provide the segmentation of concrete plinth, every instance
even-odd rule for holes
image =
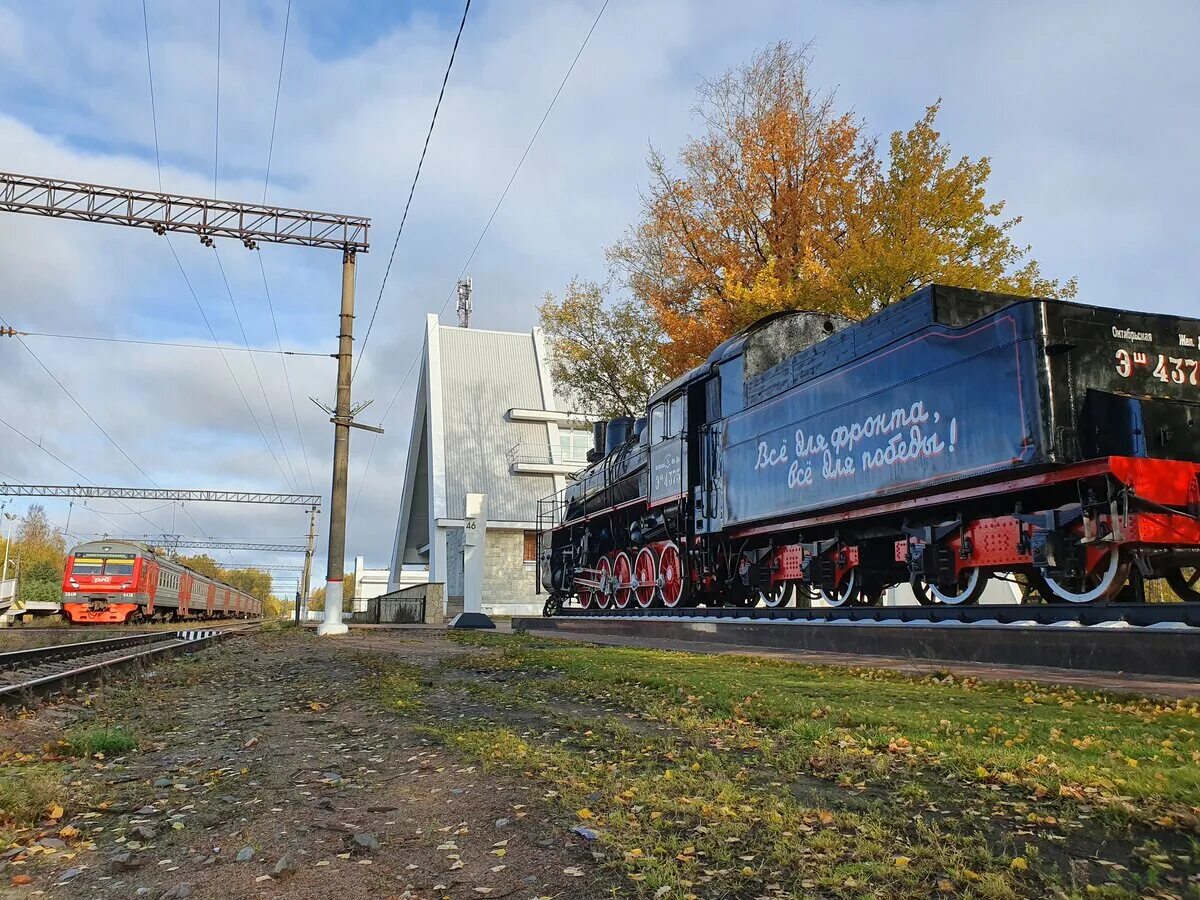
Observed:
[[[447,627],[451,629],[495,629],[495,624],[491,618],[485,614],[476,612],[463,612],[454,617]]]

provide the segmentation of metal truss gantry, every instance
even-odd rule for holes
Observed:
[[[320,508],[321,497],[316,495],[284,493],[197,490],[186,490],[70,485],[17,485],[0,483],[0,496],[29,497],[53,497],[90,499],[107,498],[141,500],[192,502],[225,502],[288,505]]]
[[[242,542],[182,538],[175,535],[164,535],[157,539],[149,539],[148,543],[161,549],[174,550],[181,549],[244,550],[266,552],[297,552],[304,553],[309,549],[306,545],[295,545],[264,543]]]
[[[199,235],[206,244],[216,237],[234,238],[253,248],[259,241],[362,252],[368,249],[369,218],[179,195],[0,172],[0,210],[78,220],[150,228],[160,235],[172,230]]]
[[[350,429],[368,427],[355,422],[351,398],[354,303],[357,253],[367,253],[370,218],[350,216],[117,187],[0,172],[0,211],[145,228],[162,235],[172,231],[196,234],[206,246],[214,246],[214,237],[233,238],[254,251],[260,241],[341,250],[342,272],[336,405],[331,420],[335,427],[326,578],[332,602],[327,604],[322,634],[344,634],[339,598],[342,587],[345,557]]]

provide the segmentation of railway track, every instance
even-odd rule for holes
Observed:
[[[717,620],[837,623],[922,624],[957,623],[982,625],[1013,624],[1108,626],[1124,625],[1142,628],[1182,626],[1200,627],[1200,603],[1113,603],[1109,604],[1025,604],[911,606],[743,608],[733,607],[666,609],[587,610],[567,607],[555,616],[595,619]]]
[[[152,632],[11,651],[0,654],[0,704],[21,703],[33,696],[56,693],[72,685],[94,679],[104,672],[139,665],[182,652],[192,652],[222,639],[257,629],[261,623],[254,622],[225,627]]]

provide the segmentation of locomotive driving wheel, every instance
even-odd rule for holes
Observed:
[[[650,548],[644,547],[638,552],[633,568],[634,594],[638,607],[645,609],[651,607],[654,603],[658,589],[657,582],[657,570],[654,553]]]
[[[623,610],[629,605],[632,593],[632,568],[628,554],[624,551],[617,553],[613,566],[613,577],[615,582],[614,591],[614,600],[616,608]]]
[[[935,582],[913,581],[911,585],[914,594],[922,605],[946,604],[951,605],[975,605],[982,595],[988,579],[982,575],[978,566],[962,569],[953,585],[944,587]]]
[[[608,556],[603,556],[597,566],[599,586],[594,594],[597,605],[600,609],[608,609],[613,598],[612,583],[612,562]]]
[[[1094,565],[1076,571],[1034,570],[1033,579],[1039,592],[1048,603],[1070,602],[1075,603],[1102,602],[1114,598],[1128,580],[1131,561],[1123,555],[1118,548],[1111,548],[1104,553]]]
[[[681,556],[677,546],[672,542],[667,542],[659,553],[659,594],[665,607],[673,609],[680,606],[686,594],[686,587]]]
[[[585,610],[589,609],[593,605],[594,597],[594,589],[585,585],[578,585],[577,598],[580,608]]]
[[[858,574],[857,569],[851,569],[833,592],[827,591],[823,586],[818,588],[821,599],[830,606],[839,607],[847,604],[852,605],[858,602],[860,594]]]
[[[797,589],[796,582],[786,581],[777,583],[767,590],[760,592],[759,597],[765,606],[770,609],[782,608],[790,605],[794,593]]]
[[[1166,572],[1164,577],[1168,584],[1180,599],[1191,602],[1200,602],[1200,567],[1177,567]]]

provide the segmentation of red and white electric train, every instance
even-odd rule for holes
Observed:
[[[256,618],[262,615],[261,600],[232,586],[201,574],[144,545],[122,541],[91,541],[76,546],[67,559],[63,584],[63,613],[74,624],[139,622],[147,619],[224,618]]]

